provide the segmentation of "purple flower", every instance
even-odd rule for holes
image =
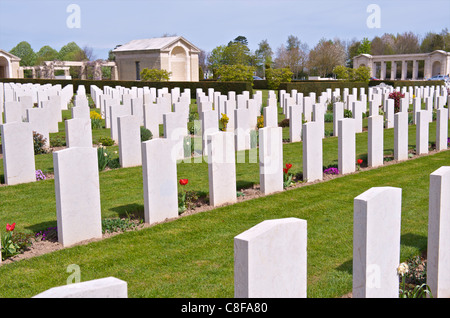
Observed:
[[[36,179],[37,180],[45,180],[46,178],[46,177],[42,171],[41,170],[37,170],[35,171]]]
[[[337,168],[333,167],[329,168],[328,168],[324,170],[324,173],[327,174],[337,174],[335,175],[339,174],[339,170]]]

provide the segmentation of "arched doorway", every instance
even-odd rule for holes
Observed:
[[[188,80],[187,63],[187,54],[184,48],[180,46],[177,46],[173,48],[173,49],[170,56],[170,71],[172,72],[171,79],[173,81],[186,81]]]
[[[440,75],[441,71],[441,62],[439,61],[435,61],[434,63],[433,61],[432,68],[432,76]]]
[[[10,70],[10,63],[8,59],[3,56],[0,56],[0,78],[9,78],[10,76],[9,72]]]

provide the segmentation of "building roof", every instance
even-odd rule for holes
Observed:
[[[122,52],[132,51],[153,50],[163,50],[167,48],[172,44],[180,40],[181,40],[187,44],[195,51],[201,51],[199,49],[181,36],[173,36],[171,37],[165,37],[145,39],[133,40],[127,43],[116,48],[112,51],[113,53]]]
[[[12,61],[19,61],[22,60],[18,57],[8,52],[1,49],[0,50],[0,55],[2,55],[6,56]]]

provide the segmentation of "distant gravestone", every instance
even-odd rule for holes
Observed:
[[[367,163],[369,167],[375,167],[383,165],[383,160],[384,158],[383,153],[384,149],[383,144],[384,146],[383,138],[384,140],[383,121],[384,121],[383,116],[376,115],[374,116],[369,116],[368,119],[368,161]]]
[[[75,147],[92,147],[92,137],[91,120],[84,118],[71,118],[73,119],[66,120],[65,123],[66,142],[66,146],[70,148]]]
[[[140,126],[140,120],[137,116],[131,115],[127,115],[118,117],[118,133],[119,155],[119,161],[121,167],[127,167],[140,166],[142,163],[141,147]]]
[[[355,156],[356,150],[355,127],[355,120],[351,118],[345,118],[338,121],[338,169],[341,174],[353,173],[356,169]]]
[[[399,112],[395,114],[394,119],[394,160],[400,161],[408,159],[408,112]]]
[[[271,193],[278,192],[283,190],[283,159],[282,136],[282,127],[265,127],[259,129],[259,156],[260,178],[260,184],[261,192],[267,195]]]
[[[314,122],[304,123],[302,128],[303,134],[303,179],[308,182],[312,182],[318,180],[323,180],[323,151],[321,131],[321,127],[318,123]]]

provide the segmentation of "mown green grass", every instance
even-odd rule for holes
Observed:
[[[185,217],[138,231],[125,233],[102,241],[63,250],[0,267],[0,297],[29,297],[52,287],[65,284],[70,274],[66,272],[67,266],[74,263],[80,266],[82,281],[110,276],[128,281],[129,297],[233,297],[233,237],[266,219],[293,217],[308,220],[308,297],[339,297],[351,290],[353,198],[374,186],[392,186],[402,188],[402,214],[401,259],[406,259],[426,249],[429,174],[450,161],[450,152],[446,151],[431,156],[426,156],[400,163],[341,177],[325,182],[315,184]]]
[[[354,174],[315,184],[185,217],[138,231],[125,233],[102,241],[66,249],[19,262],[0,266],[0,297],[30,297],[49,288],[65,284],[70,274],[66,271],[68,264],[80,265],[82,281],[110,276],[125,280],[128,284],[129,297],[233,297],[233,237],[266,219],[297,217],[308,221],[308,297],[339,297],[351,290],[353,198],[374,186],[394,186],[403,188],[401,254],[403,260],[426,249],[429,174],[450,161],[450,152],[444,151],[437,154]],[[51,226],[56,226],[56,206],[53,179],[26,184],[0,187],[0,224],[17,222],[17,230],[37,232]],[[125,216],[128,212],[143,217],[142,167],[100,171],[100,182],[102,218]],[[204,161],[200,163],[179,163],[177,167],[178,178],[189,178],[188,189],[208,193],[208,166]],[[236,163],[237,190],[259,183],[259,163]],[[302,143],[283,144],[284,163],[293,163],[293,173],[302,172]],[[337,164],[337,137],[330,137],[323,140],[324,166]],[[367,133],[357,134],[357,158],[365,158],[367,151]],[[36,169],[52,169],[52,154],[36,155]],[[385,129],[385,154],[393,153],[393,129]],[[415,147],[415,126],[410,126],[410,147]],[[430,142],[435,140],[435,122],[430,127]]]

